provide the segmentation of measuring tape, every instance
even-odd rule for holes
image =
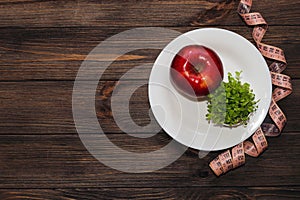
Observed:
[[[274,123],[263,123],[259,129],[252,135],[253,142],[249,141],[245,141],[237,145],[230,150],[225,151],[212,160],[209,165],[213,172],[218,176],[225,173],[230,170],[239,167],[245,163],[245,156],[246,154],[253,157],[258,157],[268,146],[268,144],[265,136],[274,137],[279,135],[286,124],[287,118],[277,104],[277,102],[292,93],[292,86],[290,77],[281,73],[286,67],[287,62],[286,61],[283,50],[277,47],[265,44],[261,42],[268,28],[267,23],[260,13],[256,12],[250,13],[252,4],[252,0],[241,0],[238,7],[238,12],[247,25],[254,26],[252,36],[259,50],[264,57],[274,60],[274,61],[269,67],[272,83],[275,87],[272,94],[271,104],[269,108],[269,114],[273,122]]]

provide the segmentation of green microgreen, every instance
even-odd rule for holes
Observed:
[[[218,88],[212,93],[208,95],[208,103],[207,107],[208,112],[206,116],[207,120],[211,121],[215,124],[220,125],[236,126],[237,125],[246,125],[250,118],[250,114],[257,110],[257,104],[259,100],[255,101],[255,95],[250,87],[250,83],[242,83],[240,79],[241,75],[241,71],[239,72],[235,72],[235,78],[229,71],[228,76],[228,82],[222,82]]]

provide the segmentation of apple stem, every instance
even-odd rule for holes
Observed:
[[[192,65],[194,70],[196,71],[194,72],[200,73],[204,67],[202,63],[196,65]]]

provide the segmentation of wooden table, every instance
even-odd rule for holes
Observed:
[[[285,50],[288,66],[284,73],[292,77],[294,93],[278,103],[287,115],[288,122],[281,136],[277,138],[269,138],[269,149],[258,158],[247,157],[246,165],[217,178],[208,167],[208,163],[220,152],[211,152],[201,160],[193,151],[189,150],[175,162],[164,168],[154,172],[136,174],[117,171],[104,165],[93,157],[86,149],[82,143],[75,128],[72,113],[72,89],[77,72],[82,62],[92,49],[104,40],[123,31],[138,27],[163,27],[182,32],[204,27],[217,27],[235,31],[253,42],[251,35],[252,28],[245,25],[236,12],[238,1],[212,0],[156,0],[126,1],[108,0],[104,1],[86,0],[59,1],[51,0],[1,0],[0,5],[0,163],[0,199],[125,199],[129,198],[144,199],[300,199],[300,135],[300,82],[299,57],[300,5],[299,1],[278,0],[279,1],[254,0],[252,11],[260,11],[270,26],[263,42],[280,47]],[[129,53],[112,63],[99,81],[95,104],[99,122],[109,139],[117,145],[129,151],[146,152],[156,150],[167,144],[170,138],[162,131],[155,136],[147,139],[134,138],[123,133],[114,121],[110,106],[111,95],[119,78],[129,70],[138,65],[154,62],[160,50],[156,49],[141,49]],[[136,91],[130,101],[130,112],[133,119],[139,125],[149,124],[147,84]],[[148,79],[150,68],[142,68],[137,74],[136,83]]]

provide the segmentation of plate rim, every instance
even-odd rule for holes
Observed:
[[[174,140],[181,144],[194,149],[202,151],[217,151],[227,149],[232,147],[246,140],[251,137],[254,133],[255,131],[251,133],[245,137],[241,137],[242,141],[227,147],[221,147],[217,148],[213,147],[212,149],[198,148],[194,146],[190,146],[185,144],[181,141],[180,141],[166,130],[165,129],[157,119],[156,115],[152,108],[153,106],[153,101],[151,98],[151,84],[150,84],[153,71],[156,65],[159,65],[158,60],[158,59],[165,50],[168,45],[172,43],[177,39],[184,36],[188,37],[188,35],[195,32],[204,31],[219,31],[228,33],[238,37],[239,38],[245,42],[250,46],[257,52],[259,56],[262,60],[265,66],[266,72],[270,72],[269,71],[268,65],[265,59],[254,44],[244,37],[233,31],[221,28],[211,27],[207,27],[209,28],[200,28],[196,29],[183,33],[172,40],[160,51],[160,53],[153,64],[150,74],[148,82],[148,98],[150,105],[151,110],[157,122],[167,135],[168,135]],[[272,85],[271,76],[268,77],[269,81],[269,88],[270,88],[266,105],[271,105],[272,95]],[[263,115],[262,120],[259,120],[260,124],[262,124],[268,113],[269,107],[270,106],[268,106],[265,113],[260,114]],[[192,37],[190,39],[194,41]],[[259,124],[258,129],[260,126]],[[196,40],[195,43],[196,45]]]

